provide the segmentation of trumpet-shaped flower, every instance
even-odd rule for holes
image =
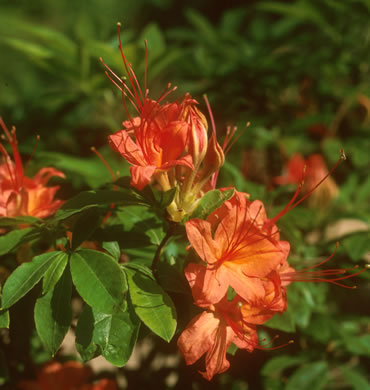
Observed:
[[[264,281],[264,295],[253,301],[248,302],[238,295],[230,301],[225,297],[215,304],[204,306],[207,310],[195,317],[188,325],[178,339],[178,346],[188,365],[192,364],[198,360],[202,355],[206,354],[205,363],[207,371],[200,373],[209,381],[215,374],[225,372],[230,365],[226,357],[226,351],[232,343],[241,349],[245,349],[251,352],[256,348],[263,349],[258,343],[256,325],[264,323],[278,312],[283,312],[286,308],[286,296],[285,291],[276,272],[272,272]]]
[[[0,124],[11,146],[14,160],[13,162],[2,144],[0,144],[0,153],[2,154],[4,162],[0,166],[0,217],[32,216],[42,218],[50,216],[56,212],[63,202],[60,200],[54,200],[55,194],[60,186],[46,187],[46,184],[52,176],[56,176],[64,178],[65,176],[62,172],[50,167],[42,168],[32,179],[25,176],[21,157],[18,150],[15,128],[14,127],[10,133],[0,117]]]
[[[225,298],[216,305],[209,305],[205,311],[195,317],[181,334],[178,340],[178,346],[185,359],[187,365],[193,364],[205,354],[205,361],[206,371],[201,373],[206,380],[211,380],[214,375],[225,371],[229,368],[230,364],[226,357],[226,353],[229,346],[233,343],[241,349],[245,349],[252,352],[258,344],[258,339],[255,325],[246,321],[244,316],[248,316],[249,309],[240,297],[236,296],[231,303]]]
[[[128,82],[121,79],[104,63],[108,71],[106,73],[113,83],[121,90],[123,105],[129,120],[123,122],[124,129],[120,130],[108,138],[113,149],[121,154],[130,165],[131,185],[140,190],[150,183],[157,184],[164,192],[177,187],[175,198],[167,210],[171,219],[177,222],[181,220],[186,213],[191,214],[204,187],[211,177],[224,163],[224,154],[222,149],[217,143],[214,124],[212,137],[208,141],[208,126],[206,118],[197,107],[198,102],[186,94],[183,98],[171,103],[164,103],[164,99],[177,88],[169,84],[167,88],[157,100],[153,100],[148,97],[149,91],[146,85],[147,61],[147,53],[145,49],[145,68],[144,89],[139,83],[131,65],[127,60],[122,48],[119,25],[118,30],[120,51],[128,78]],[[127,106],[128,101],[137,114],[132,118]]]
[[[285,261],[289,252],[289,243],[280,240],[279,233],[275,225],[265,225],[267,219],[262,201],[249,202],[243,194],[237,192],[230,201],[225,202],[223,206],[210,215],[208,220],[193,219],[186,223],[186,230],[188,238],[192,246],[202,261],[202,264],[190,263],[185,270],[185,274],[193,290],[193,297],[199,306],[218,303],[225,295],[230,285],[245,301],[254,301],[265,297],[264,279],[281,264]]]
[[[184,120],[182,120],[186,106],[193,104],[193,100],[185,96],[183,103],[170,103],[162,105],[155,101],[146,99],[141,110],[141,115],[123,123],[125,130],[121,130],[110,136],[109,139],[111,146],[123,156],[132,166],[130,167],[131,177],[131,184],[138,189],[143,189],[151,180],[155,173],[160,173],[178,165],[183,165],[192,169],[193,165],[190,153],[185,154],[185,150],[189,137],[189,124]]]

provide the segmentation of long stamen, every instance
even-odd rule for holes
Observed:
[[[303,180],[298,187],[296,192],[291,200],[288,204],[288,205],[283,208],[283,210],[278,213],[275,217],[265,223],[268,225],[271,225],[276,223],[278,219],[279,219],[288,212],[297,206],[313,193],[314,189],[315,190],[329,177],[342,161],[346,160],[346,157],[343,149],[340,152],[340,157],[336,163],[324,177],[307,193],[300,199],[294,203],[295,200],[300,192],[302,188]]]
[[[145,97],[146,99],[148,91],[147,86],[147,41],[146,38],[144,42],[145,44],[145,63],[144,80],[144,89]]]
[[[244,129],[241,131],[239,133],[236,137],[233,136],[237,133],[237,128],[235,125],[231,130],[231,127],[228,127],[225,139],[224,140],[223,145],[224,155],[228,154],[230,150],[233,146],[240,138],[244,133],[245,130],[250,126],[250,122],[247,122]]]
[[[142,95],[141,90],[131,66],[128,62],[124,54],[122,45],[121,36],[121,30],[120,32],[121,23],[117,23],[118,32],[119,46],[120,51],[126,71],[130,81],[132,87],[134,91],[136,102],[140,109],[142,109],[143,105],[138,95],[134,80],[135,79],[138,88],[140,92],[141,97]]]
[[[162,93],[157,101],[159,103],[168,96],[168,95],[176,90],[179,87],[175,86],[171,88],[171,83],[168,83],[167,87]]]
[[[18,190],[17,184],[15,179],[14,174],[11,163],[11,160],[7,152],[1,143],[0,144],[0,152],[3,156],[8,173],[10,180],[14,189],[17,190]]]
[[[113,75],[113,76],[117,81],[116,83],[106,72],[107,77],[110,79],[110,80],[116,87],[122,91],[122,89],[118,84],[117,82],[118,82],[126,89],[125,94],[128,93],[132,98],[133,99],[135,99],[135,96],[127,85],[122,83],[122,80],[103,60],[101,56],[99,59],[105,67],[109,72],[109,73]],[[138,112],[139,112],[137,108],[136,104],[133,103],[131,99],[130,98],[130,100],[135,107]]]
[[[128,93],[133,96],[131,91],[126,84],[125,85],[124,79],[119,79],[121,84],[121,86],[115,81],[112,78],[106,70],[105,73],[105,74],[110,81],[121,91],[122,95],[123,95],[128,98],[130,102],[138,113],[140,114],[140,112],[136,104],[135,103],[126,92],[126,91],[130,92]],[[128,111],[127,107],[125,107],[125,111],[128,117],[130,118],[130,115]]]
[[[14,126],[13,126],[11,131],[8,130],[2,118],[0,116],[0,125],[2,128],[8,139],[12,149],[15,166],[15,177],[13,178],[15,186],[17,187],[17,191],[23,184],[24,174],[22,160],[18,150],[16,134],[16,130]],[[3,156],[5,154],[2,152]],[[8,168],[9,170],[9,165]]]
[[[366,271],[369,268],[367,267],[355,273],[351,274],[347,274],[348,272],[358,268],[358,265],[349,268],[337,269],[333,269],[314,271],[309,271],[320,266],[326,263],[332,259],[337,250],[339,244],[337,241],[336,247],[331,255],[327,258],[319,263],[309,267],[293,272],[281,272],[280,277],[281,281],[296,282],[325,282],[337,285],[344,288],[353,289],[357,288],[357,286],[348,286],[338,282],[338,281],[348,279],[358,275]],[[341,276],[333,278],[327,278],[330,276],[335,276],[342,275],[346,274],[345,276]]]
[[[281,274],[281,281],[300,282],[325,282],[337,285],[344,288],[351,289],[356,289],[357,287],[356,285],[352,286],[348,286],[338,282],[338,281],[348,279],[358,275],[366,271],[367,271],[368,267],[365,268],[355,273],[330,279],[328,278],[323,278],[319,276],[325,276],[338,275],[342,274],[347,273],[348,269],[339,269],[325,270],[320,273],[319,271],[305,273],[300,274],[299,271],[296,274],[292,273]],[[351,269],[358,268],[357,264]]]
[[[27,171],[27,169],[30,163],[34,156],[38,143],[40,139],[40,135],[37,135],[36,138],[36,140],[32,151],[30,156],[25,165],[25,171]]]
[[[100,153],[93,145],[90,149],[90,150],[96,154],[105,166],[109,172],[111,176],[113,181],[116,181],[116,176],[109,164]]]
[[[208,100],[207,95],[204,94],[203,97],[205,101],[208,112],[210,117],[212,129],[212,134],[215,138],[216,140],[216,128],[214,119],[210,104]]]
[[[271,345],[275,340],[279,338],[279,336],[277,335],[273,337],[273,339],[269,342],[266,345],[267,346],[258,345],[255,346],[255,349],[267,351],[270,351],[280,349],[285,347],[294,343],[294,340],[290,340],[286,343],[283,344],[275,347],[266,347],[268,346],[267,345]]]

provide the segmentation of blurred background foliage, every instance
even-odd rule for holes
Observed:
[[[275,187],[273,178],[281,174],[288,159],[297,151],[305,156],[315,153],[323,155],[329,167],[337,162],[340,148],[345,150],[348,158],[332,174],[340,189],[339,196],[325,207],[309,208],[305,202],[278,221],[283,237],[291,242],[290,262],[294,267],[303,268],[329,256],[338,240],[341,244],[332,262],[332,267],[362,267],[370,261],[370,177],[370,0],[321,0],[200,2],[192,0],[180,4],[174,0],[97,1],[0,0],[0,113],[8,125],[16,125],[21,152],[30,155],[38,133],[41,137],[30,170],[37,165],[52,165],[66,172],[68,179],[62,188],[61,196],[67,198],[82,189],[99,187],[108,181],[106,168],[90,150],[91,145],[98,148],[114,170],[126,175],[129,167],[107,147],[107,135],[119,129],[125,117],[120,94],[106,77],[99,56],[120,76],[124,71],[117,40],[116,22],[121,21],[124,49],[140,80],[144,72],[144,40],[148,39],[148,84],[153,98],[158,97],[169,81],[179,86],[175,98],[190,92],[205,110],[202,94],[208,95],[221,140],[227,125],[237,125],[242,135],[228,155],[218,186],[232,185],[267,203],[269,215],[274,215],[289,201],[295,190],[294,186]],[[274,351],[258,351],[250,355],[241,351],[230,357],[231,369],[208,384],[201,379],[194,368],[177,367],[175,384],[166,381],[167,369],[155,373],[149,364],[127,375],[145,388],[163,383],[163,388],[222,389],[350,389],[363,390],[369,388],[370,347],[369,272],[346,284],[359,286],[355,291],[325,284],[296,283],[288,288],[289,309],[283,316],[274,318],[260,335],[263,339],[279,334],[283,343],[292,338],[296,344]],[[165,346],[156,339],[158,351],[174,352],[177,345]],[[36,342],[35,361],[41,362],[42,350]],[[176,254],[183,252],[173,242],[168,250]],[[130,225],[130,216],[124,219]]]

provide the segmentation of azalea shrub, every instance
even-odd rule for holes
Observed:
[[[241,21],[248,18],[248,7],[223,11],[219,28],[196,10],[186,10],[185,17],[201,34],[198,40],[190,28],[168,26],[167,37],[171,54],[167,63],[162,58],[165,39],[158,27],[150,23],[141,42],[129,42],[130,30],[118,24],[113,46],[91,41],[86,50],[92,50],[100,73],[79,81],[81,90],[66,93],[61,102],[48,102],[56,120],[61,112],[71,110],[56,126],[69,126],[72,118],[79,118],[79,126],[83,127],[82,112],[94,112],[97,102],[94,90],[105,104],[92,115],[101,114],[96,127],[106,126],[103,137],[94,129],[86,141],[82,132],[56,131],[54,139],[46,132],[22,144],[21,129],[24,122],[14,123],[1,114],[0,181],[1,384],[22,389],[117,389],[118,381],[101,377],[79,361],[66,361],[63,342],[72,334],[76,357],[85,363],[99,357],[122,370],[126,385],[148,388],[154,384],[166,388],[252,388],[281,389],[341,387],[364,389],[367,384],[365,368],[369,357],[368,316],[365,297],[369,284],[369,204],[368,156],[363,147],[369,144],[369,91],[364,90],[362,72],[351,94],[331,117],[315,100],[326,99],[312,85],[314,76],[298,72],[284,77],[284,82],[295,83],[294,90],[276,88],[278,67],[265,80],[260,74],[270,63],[261,61],[261,70],[251,67],[255,75],[249,95],[244,97],[237,80],[224,80],[225,76],[235,77],[254,55],[233,51],[242,43]],[[258,35],[273,11],[285,15],[275,22],[274,45],[301,22],[298,10],[311,9],[312,23],[319,24],[335,49],[337,36],[320,17],[320,6],[263,2],[252,5],[259,13],[251,24],[256,46],[269,39]],[[55,44],[46,49],[40,42],[32,50],[44,72],[63,71],[80,65],[74,40],[27,23],[18,29]],[[134,377],[129,366],[147,340],[153,340],[152,361]],[[176,357],[174,365],[155,370],[152,363],[157,352]],[[198,80],[181,55],[195,49],[194,63],[200,66]],[[358,149],[344,129],[346,120],[357,129]],[[24,52],[21,39],[6,37],[2,44]],[[73,139],[74,157],[59,148],[58,141],[65,146]],[[249,99],[263,100],[268,119]],[[179,86],[164,81],[159,69],[173,77]],[[56,50],[64,47],[72,55],[65,60]],[[206,51],[210,67],[202,65],[202,57]],[[227,58],[219,65],[211,64],[223,55]],[[153,8],[164,9],[172,2],[158,4]],[[81,93],[87,95],[89,102],[80,101]],[[50,67],[42,58],[56,61]],[[182,54],[173,46],[183,44]],[[230,113],[235,114],[235,122],[230,124]],[[84,125],[94,128],[88,117]],[[119,110],[122,124],[116,124]]]

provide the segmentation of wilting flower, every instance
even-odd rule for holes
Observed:
[[[250,202],[244,194],[236,192],[233,198],[209,216],[208,220],[192,219],[186,223],[186,231],[190,243],[202,261],[202,264],[190,263],[185,270],[185,274],[189,282],[193,287],[193,295],[196,302],[199,306],[218,303],[225,295],[230,285],[245,301],[254,301],[265,296],[264,279],[281,264],[285,261],[289,252],[289,243],[280,240],[279,233],[275,225],[266,224],[267,219],[262,202],[258,201]]]
[[[55,194],[60,186],[45,187],[51,177],[56,176],[64,178],[65,176],[62,172],[50,167],[42,168],[33,178],[29,178],[25,175],[21,157],[18,150],[15,127],[9,132],[1,118],[0,119],[0,124],[11,146],[13,155],[14,163],[2,144],[0,144],[0,153],[2,154],[4,162],[0,166],[0,217],[32,216],[42,218],[47,217],[55,213],[62,204],[62,200],[54,200]]]
[[[96,384],[88,383],[89,378],[92,376],[92,372],[90,368],[77,361],[70,361],[63,364],[53,361],[44,365],[38,374],[36,380],[23,380],[17,383],[17,389],[22,390],[118,390],[116,382],[112,380],[104,379],[99,380]]]
[[[276,183],[280,185],[287,184],[294,184],[299,185],[304,182],[303,191],[307,193],[313,192],[312,193],[308,200],[308,204],[312,207],[320,208],[324,208],[329,204],[331,200],[337,197],[338,193],[338,188],[333,178],[329,174],[328,169],[322,156],[318,154],[310,155],[306,160],[299,153],[295,153],[289,160],[286,165],[286,171],[283,176],[279,176],[274,179]],[[325,178],[325,180],[317,187],[318,183]]]
[[[128,78],[128,83],[121,79],[105,64],[108,76],[121,91],[124,108],[129,119],[123,122],[124,129],[118,131],[109,137],[109,142],[113,149],[121,154],[130,165],[131,185],[140,190],[150,183],[157,185],[163,191],[167,191],[173,188],[177,189],[174,201],[167,209],[171,219],[175,221],[180,221],[186,213],[191,213],[195,206],[203,187],[214,173],[221,167],[224,161],[223,150],[217,143],[215,129],[208,142],[208,126],[206,118],[197,107],[198,102],[187,94],[180,100],[170,103],[164,103],[164,99],[177,88],[170,85],[157,100],[150,99],[148,95],[149,91],[146,85],[147,56],[145,53],[145,75],[144,88],[141,87],[131,66],[123,53],[120,36],[120,27],[118,29],[121,54]],[[128,100],[136,112],[135,117],[131,116],[127,107]]]

